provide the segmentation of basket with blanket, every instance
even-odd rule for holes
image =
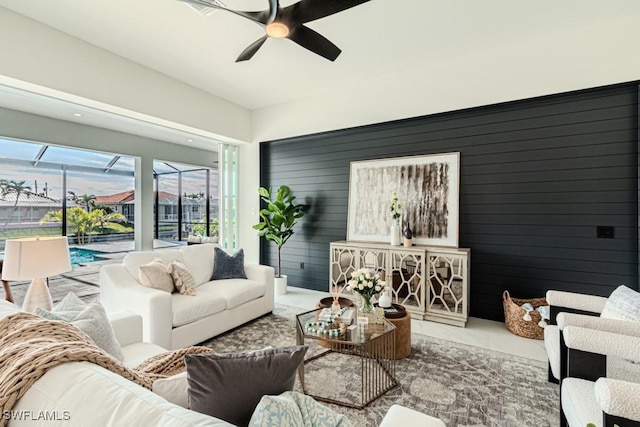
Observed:
[[[544,329],[547,325],[550,313],[548,304],[544,297],[540,298],[526,299],[512,298],[506,289],[503,293],[503,302],[505,321],[505,325],[510,332],[523,337],[537,339],[541,340],[544,339]]]

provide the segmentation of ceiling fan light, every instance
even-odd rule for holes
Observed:
[[[285,24],[278,22],[274,22],[266,25],[266,33],[269,37],[276,38],[282,38],[286,37],[289,33],[289,28]]]

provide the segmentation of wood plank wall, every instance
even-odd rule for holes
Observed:
[[[283,249],[283,268],[291,286],[320,290],[328,290],[329,242],[346,238],[349,165],[351,161],[461,151],[460,214],[460,246],[471,248],[471,316],[503,321],[502,292],[507,288],[515,298],[542,297],[548,288],[606,295],[621,283],[638,290],[638,83],[630,83],[404,120],[261,143],[261,186],[289,185],[299,201],[308,205],[309,213],[300,223],[295,234]],[[262,241],[260,262],[276,266],[276,248]],[[615,239],[596,238],[596,226],[615,226]]]

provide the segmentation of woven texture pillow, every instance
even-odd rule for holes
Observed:
[[[195,295],[194,289],[197,285],[195,280],[193,276],[182,262],[176,260],[169,264],[167,270],[172,278],[173,284],[178,291],[182,294],[189,295]]]
[[[244,270],[244,254],[243,249],[238,250],[235,254],[229,255],[223,250],[215,246],[214,251],[215,254],[214,259],[214,268],[211,280],[227,279],[240,278],[245,279],[247,278]]]
[[[139,267],[139,272],[138,276],[140,283],[144,286],[160,290],[171,293],[175,290],[174,281],[171,275],[167,270],[167,265],[159,258],[154,258],[152,261]]]
[[[603,309],[600,317],[621,320],[636,321],[640,321],[640,294],[624,285],[621,285],[614,290],[607,300]]]
[[[255,408],[264,395],[277,395],[293,389],[297,369],[303,361],[307,346],[293,346],[247,353],[224,353],[185,355],[185,360],[187,371],[189,408],[196,411],[216,417],[241,427],[248,425]]]
[[[117,359],[121,361],[124,359],[121,347],[116,338],[110,322],[102,305],[97,302],[87,304],[73,293],[70,293],[55,306],[51,312],[38,307],[34,314],[50,320],[64,321],[70,323],[88,335],[94,342],[97,346]]]

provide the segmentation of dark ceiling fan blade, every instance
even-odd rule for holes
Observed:
[[[177,0],[182,2],[200,6],[208,7],[221,10],[226,11],[245,18],[257,23],[264,24],[266,25],[268,23],[269,15],[268,11],[259,11],[255,12],[249,11],[239,11],[226,8],[212,2],[205,0]]]
[[[295,25],[310,22],[348,9],[370,1],[371,0],[300,0],[300,1],[283,9],[281,13],[282,19]]]
[[[280,7],[279,4],[279,0],[269,0],[269,9],[267,21],[267,24],[275,21]]]
[[[286,37],[303,47],[331,61],[333,61],[340,55],[341,51],[337,46],[320,34],[313,30],[300,24],[299,26],[293,28],[289,35]]]
[[[269,37],[265,35],[251,44],[240,54],[236,60],[238,62],[245,61],[251,59],[254,55],[264,43],[267,39]]]

